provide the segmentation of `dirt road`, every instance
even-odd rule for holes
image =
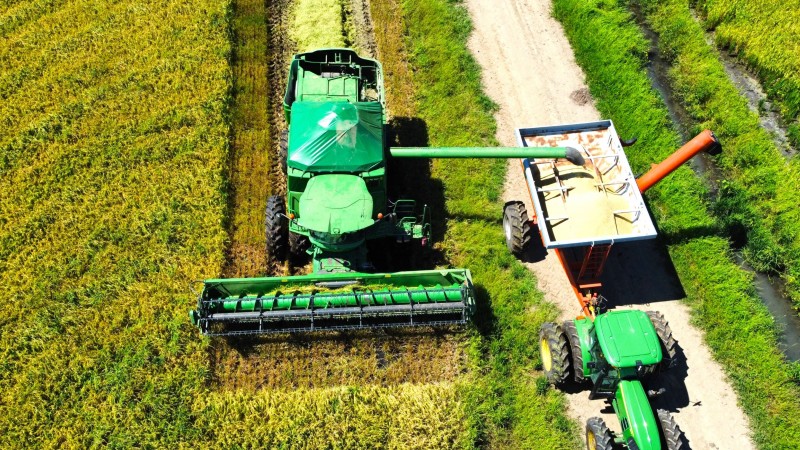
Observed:
[[[561,26],[550,16],[550,2],[546,0],[465,0],[475,27],[469,46],[483,70],[483,80],[487,94],[501,107],[496,115],[498,125],[497,139],[504,145],[515,145],[514,128],[591,121],[599,118]],[[637,244],[615,245],[605,270],[603,294],[618,307],[661,311],[669,321],[686,361],[657,381],[668,390],[668,394],[653,400],[657,407],[671,410],[693,449],[754,449],[749,436],[748,421],[738,405],[736,395],[719,365],[713,361],[700,331],[689,324],[689,309],[678,301],[684,294],[668,255],[663,247],[653,241]],[[534,272],[547,299],[560,307],[563,319],[574,317],[580,309],[554,253],[549,254],[543,261],[526,265]],[[588,390],[568,394],[571,415],[583,426],[588,417],[602,416],[613,430],[620,431],[612,410],[601,400],[588,401]],[[504,199],[525,201],[529,211],[533,210],[517,159],[509,162]]]

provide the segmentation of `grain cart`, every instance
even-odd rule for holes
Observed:
[[[591,381],[590,398],[608,398],[620,422],[622,434],[615,438],[601,418],[592,417],[586,423],[586,438],[588,450],[609,450],[616,442],[638,450],[666,448],[672,450],[684,448],[681,432],[671,415],[665,410],[652,411],[648,396],[656,393],[645,391],[641,380],[660,369],[669,369],[675,363],[676,343],[666,320],[660,313],[632,310],[601,312],[602,302],[600,276],[613,243],[655,238],[656,231],[641,194],[700,151],[717,152],[721,149],[713,134],[706,130],[638,180],[633,175],[622,147],[634,143],[620,141],[610,120],[590,123],[537,128],[517,129],[517,137],[520,147],[563,146],[578,149],[587,162],[578,167],[554,161],[522,159],[522,166],[535,212],[533,221],[529,221],[524,203],[519,201],[506,203],[503,221],[508,249],[518,256],[523,255],[532,238],[532,226],[538,226],[543,246],[557,255],[572,286],[583,314],[562,324],[543,323],[539,338],[543,367],[548,380],[559,387],[572,380],[578,383]]]
[[[298,276],[206,280],[195,310],[190,312],[191,321],[206,335],[229,335],[465,323],[474,308],[474,294],[469,270],[458,269],[376,273],[366,242],[385,240],[422,247],[430,246],[430,210],[411,199],[389,199],[387,169],[394,158],[538,158],[542,160],[568,159],[572,165],[585,163],[577,150],[563,147],[523,148],[389,148],[387,141],[382,65],[346,49],[325,49],[296,55],[290,65],[283,110],[290,128],[280,144],[280,160],[287,179],[287,196],[269,196],[266,211],[267,253],[280,261],[288,255],[310,255],[314,273]]]

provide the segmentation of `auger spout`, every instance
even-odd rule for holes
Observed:
[[[576,165],[581,166],[585,164],[584,158],[577,149],[570,147],[392,147],[389,149],[392,157],[401,158],[525,158],[564,158]]]

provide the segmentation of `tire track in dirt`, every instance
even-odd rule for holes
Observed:
[[[209,351],[212,387],[221,390],[291,389],[298,387],[326,387],[346,385],[375,385],[386,386],[404,383],[430,383],[456,379],[465,369],[466,363],[460,335],[446,330],[415,329],[317,333],[312,335],[247,338],[213,338]],[[236,40],[237,46],[251,45],[253,39],[260,39],[266,50],[262,57],[268,69],[262,76],[265,89],[239,92],[234,101],[262,108],[268,119],[270,143],[258,150],[270,158],[262,161],[267,170],[257,178],[232,172],[233,189],[245,184],[269,185],[271,195],[285,195],[285,179],[277,158],[280,133],[288,128],[283,113],[283,97],[289,63],[297,48],[289,37],[291,0],[271,0],[259,2],[267,9],[258,9],[258,0],[236,0],[235,13],[234,24],[248,24],[260,14],[265,15],[265,29],[258,35],[252,34]],[[306,273],[310,268],[296,268],[283,266],[266,267],[263,220],[266,196],[264,192],[260,210],[238,210],[235,203],[231,212],[237,219],[257,226],[260,239],[260,266],[253,264],[235,243],[230,249],[234,256],[226,276],[254,276],[264,274]],[[356,37],[354,41],[362,51],[373,57],[378,49],[373,29],[369,2],[365,0],[351,0],[351,11]],[[410,83],[410,72],[398,72],[407,76],[393,79],[398,84]],[[240,158],[240,148],[234,145],[232,159]],[[402,39],[398,30],[394,40]],[[236,122],[234,128],[244,126]]]
[[[498,126],[497,139],[504,145],[515,145],[514,128],[599,120],[599,114],[587,97],[587,91],[581,69],[577,66],[567,39],[559,23],[550,17],[550,2],[545,0],[501,0],[493,2],[466,0],[475,27],[469,46],[481,67],[485,91],[500,107],[496,115]],[[686,358],[686,362],[660,378],[657,383],[668,388],[668,394],[654,400],[656,407],[670,409],[693,449],[753,449],[749,434],[748,421],[737,403],[737,398],[720,366],[714,362],[699,330],[691,325],[689,309],[678,301],[684,294],[666,251],[655,242],[648,241],[642,244],[615,245],[605,270],[603,295],[626,307],[660,311],[665,315]],[[578,303],[555,255],[549,254],[542,262],[525,264],[537,277],[539,286],[548,300],[559,306],[562,312],[560,320],[572,318],[579,313]],[[601,416],[612,429],[619,431],[619,425],[610,407],[602,400],[589,401],[587,388],[567,395],[571,414],[583,426],[589,417]],[[508,167],[504,200],[524,200],[529,211],[533,210],[519,162],[511,159]]]

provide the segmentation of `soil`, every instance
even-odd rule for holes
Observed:
[[[469,46],[483,70],[483,80],[487,94],[500,106],[496,116],[498,127],[497,137],[502,145],[515,145],[514,130],[518,127],[531,127],[598,120],[600,116],[593,104],[581,70],[575,62],[567,39],[559,23],[550,16],[550,1],[542,0],[466,0],[475,27]],[[693,449],[753,449],[747,418],[739,407],[737,397],[720,366],[713,359],[700,330],[690,324],[690,310],[679,301],[685,295],[664,246],[655,240],[614,245],[604,272],[602,293],[609,301],[611,307],[661,311],[670,323],[684,359],[678,366],[650,381],[652,388],[666,387],[667,393],[653,400],[654,405],[671,411]],[[540,248],[543,260],[525,265],[537,276],[539,287],[548,299],[561,309],[561,321],[571,318],[580,313],[577,300],[555,255]],[[619,432],[619,425],[611,409],[604,400],[588,400],[588,389],[574,388],[567,396],[571,415],[582,424],[591,416],[602,416],[610,428]],[[504,200],[524,200],[529,211],[534,211],[518,160],[509,160]]]

